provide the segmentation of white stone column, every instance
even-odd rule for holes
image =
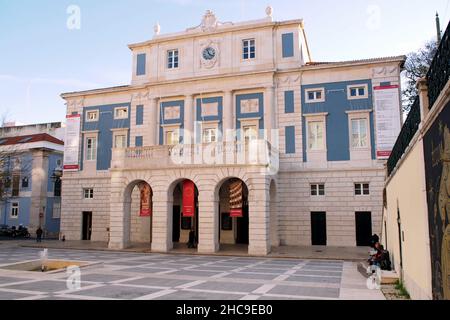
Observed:
[[[31,170],[31,179],[32,183],[31,200],[29,227],[33,232],[40,226],[45,230],[45,223],[46,207],[48,176],[48,153],[45,151],[38,150],[33,152],[32,156],[33,158],[32,163],[26,163],[25,166],[32,166]]]
[[[233,92],[230,90],[226,90],[228,91],[224,91],[223,112],[223,133],[224,141],[233,141],[232,137],[233,137],[230,131],[234,129],[233,118],[234,120],[234,113]]]
[[[196,109],[194,101],[193,95],[187,95],[185,99],[184,112],[184,144],[192,144],[193,139],[194,135],[194,124],[196,112],[195,111]]]
[[[270,142],[272,141],[272,129],[275,129],[275,93],[275,88],[274,86],[270,86],[266,88],[264,95],[264,128],[266,133],[265,135],[267,140]]]
[[[270,253],[270,215],[269,192],[264,177],[263,180],[253,184],[253,188],[249,192],[249,248],[248,250],[250,255],[264,256]]]
[[[199,190],[199,235],[198,252],[206,254],[214,253],[219,251],[219,224],[218,201],[215,200],[213,191],[210,189],[208,190]]]
[[[157,252],[167,252],[173,249],[173,243],[172,238],[173,228],[172,230],[173,222],[173,197],[169,200],[168,196],[166,191],[154,191],[153,198],[153,213],[152,220],[153,218],[152,232],[152,242],[151,247],[152,251]]]
[[[149,135],[149,146],[154,146],[159,144],[158,138],[159,134],[158,133],[159,129],[158,120],[158,114],[159,110],[158,105],[158,99],[154,98],[150,98],[149,109],[149,128],[150,132]]]

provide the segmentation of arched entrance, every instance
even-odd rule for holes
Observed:
[[[219,222],[219,238],[220,250],[235,250],[240,249],[248,251],[249,239],[249,206],[248,197],[249,193],[247,185],[240,178],[229,178],[222,183],[218,192],[219,198],[218,204]]]
[[[124,243],[129,245],[132,244],[147,244],[150,246],[152,242],[153,191],[150,185],[145,180],[137,180],[128,185],[124,193]]]
[[[184,179],[176,183],[173,193],[173,198],[172,215],[173,219],[172,228],[172,233],[173,249],[189,249],[196,250],[198,245],[198,241],[199,221],[198,216],[199,212],[198,207],[198,197],[199,193],[197,187],[194,182],[188,179]],[[194,243],[190,242],[190,237],[195,239]],[[194,234],[190,234],[192,230]]]

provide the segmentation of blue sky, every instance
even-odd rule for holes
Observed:
[[[434,14],[439,11],[443,30],[450,19],[450,0],[375,0],[371,1],[351,0],[288,0],[284,1],[192,0],[0,0],[0,115],[7,113],[10,120],[26,123],[34,123],[65,120],[65,105],[59,95],[63,92],[76,91],[125,84],[129,83],[131,76],[131,56],[127,44],[152,39],[154,24],[159,20],[163,33],[177,32],[199,24],[206,9],[213,9],[220,21],[239,21],[264,18],[266,6],[270,3],[274,9],[274,19],[279,20],[301,18],[305,20],[307,35],[314,61],[333,61],[405,54],[419,47],[426,41],[435,37]],[[81,11],[81,30],[71,30],[67,28],[67,8],[71,5],[77,5]]]

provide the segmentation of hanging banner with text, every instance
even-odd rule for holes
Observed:
[[[230,183],[229,191],[230,203],[230,217],[243,217],[243,182],[241,181],[238,181]]]
[[[139,183],[140,197],[140,217],[150,217],[152,214],[152,192],[150,186],[146,183],[141,183],[140,185]]]
[[[183,182],[183,217],[194,217],[195,213],[195,185],[192,181],[188,180],[187,180]]]
[[[74,115],[68,115],[66,118],[66,128],[64,146],[64,165],[63,169],[66,171],[77,171],[80,169],[79,162],[79,150],[80,132],[81,116],[78,114]]]
[[[401,129],[401,122],[400,117],[401,113],[400,108],[400,104],[399,85],[390,85],[388,86],[384,86],[374,87],[374,93],[376,130],[377,148],[376,153],[377,159],[387,159],[390,157],[391,153]]]

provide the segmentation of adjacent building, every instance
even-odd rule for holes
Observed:
[[[61,123],[49,123],[45,124],[14,126],[10,125],[0,128],[0,224],[19,227],[21,225],[29,228],[30,233],[34,233],[39,226],[43,229],[47,237],[59,237],[61,206],[61,182],[64,142],[58,138],[64,137],[64,129]]]
[[[67,129],[63,183],[61,229],[66,239],[104,241],[112,248],[124,248],[135,242],[148,243],[152,250],[165,252],[187,242],[190,230],[194,230],[198,238],[198,252],[211,253],[233,245],[241,247],[256,255],[267,255],[272,246],[291,245],[365,246],[373,233],[381,233],[382,205],[386,160],[401,128],[400,75],[405,56],[336,62],[314,62],[311,58],[303,20],[274,22],[270,6],[263,19],[238,23],[219,21],[211,11],[206,12],[200,25],[175,34],[160,34],[160,26],[156,25],[153,40],[129,45],[132,56],[132,80],[130,85],[62,94],[67,103]]]
[[[445,33],[426,77],[418,82],[419,95],[413,105],[388,162],[388,172],[384,213],[383,243],[390,252],[395,269],[401,278],[413,299],[450,299],[450,129],[450,83],[449,79],[450,69],[450,24]]]

